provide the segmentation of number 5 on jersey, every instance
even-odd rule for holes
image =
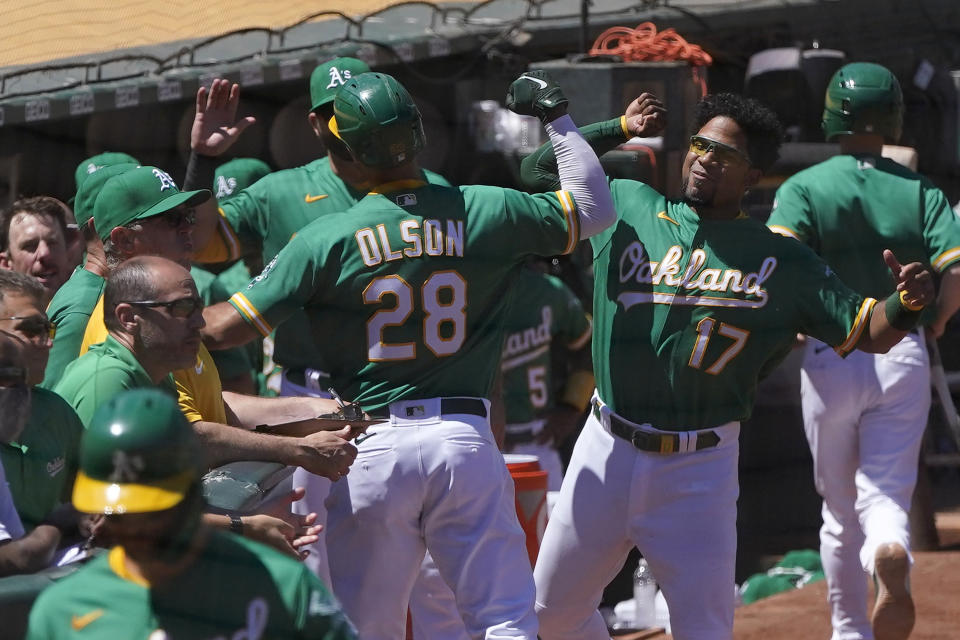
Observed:
[[[437,357],[449,356],[457,352],[464,343],[466,336],[467,283],[457,271],[435,271],[426,280],[420,289],[420,301],[423,312],[422,343]],[[368,360],[372,362],[410,360],[417,357],[417,342],[389,343],[384,340],[384,328],[394,326],[403,326],[414,311],[414,288],[397,274],[374,278],[364,290],[362,295],[365,304],[389,304],[390,300],[384,301],[384,297],[388,295],[393,299],[393,307],[385,306],[374,313],[367,322]]]

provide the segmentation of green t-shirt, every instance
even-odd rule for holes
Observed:
[[[58,394],[64,398],[74,409],[85,427],[89,425],[91,419],[97,408],[122,391],[135,388],[158,387],[170,392],[175,399],[177,395],[172,376],[168,375],[159,385],[154,384],[146,372],[130,351],[109,335],[104,342],[93,346],[82,356],[69,365],[54,390]]]
[[[960,259],[960,224],[942,192],[927,179],[887,158],[863,154],[837,156],[800,172],[790,178],[778,189],[773,210],[767,224],[775,231],[794,237],[808,245],[834,269],[843,281],[861,294],[877,298],[886,297],[894,291],[894,282],[882,256],[883,249],[891,249],[901,264],[916,262],[931,265],[938,273]]]
[[[513,278],[512,292],[513,300],[504,320],[505,334],[501,365],[503,399],[507,424],[520,424],[530,422],[541,416],[543,412],[556,406],[556,380],[552,370],[551,351],[555,341],[563,347],[574,350],[582,348],[591,337],[591,323],[579,300],[559,278],[527,268],[521,268]]]
[[[428,185],[419,181],[389,184],[390,192],[369,195],[344,214],[327,216],[303,229],[245,290],[233,295],[230,303],[265,336],[298,309],[304,308],[312,324],[310,337],[321,350],[337,391],[373,410],[396,400],[442,396],[486,396],[492,383],[502,343],[503,319],[509,300],[507,279],[526,254],[554,255],[571,251],[580,233],[573,197],[567,192],[531,195],[507,189],[476,186],[453,188]]]
[[[48,317],[57,327],[56,337],[50,350],[44,379],[40,386],[47,389],[53,389],[68,365],[78,357],[85,332],[91,315],[104,289],[105,279],[81,267],[77,267],[69,279],[56,293],[49,304],[47,310]]]
[[[820,258],[802,244],[778,235],[747,216],[728,221],[702,221],[685,203],[669,200],[645,184],[630,180],[611,180],[611,190],[619,217],[615,225],[590,239],[595,255],[594,327],[593,350],[595,372],[600,398],[626,419],[668,430],[702,429],[750,416],[758,380],[788,353],[799,331],[836,346],[841,355],[853,349],[868,321],[874,302],[849,289]]]
[[[347,210],[366,195],[366,191],[354,189],[333,173],[328,157],[324,157],[306,165],[269,174],[220,205],[223,214],[244,249],[261,246],[264,262],[269,263],[288,243],[296,233],[319,217]],[[311,368],[326,370],[320,351],[311,343],[309,322],[302,313],[296,313],[286,321],[275,337],[273,357],[278,364],[287,368]],[[449,186],[446,180],[435,173],[423,171],[427,182]]]
[[[91,561],[88,565],[42,592],[31,611],[27,639],[32,640],[80,639],[85,638],[211,640],[216,638],[254,640],[350,640],[357,636],[335,599],[303,564],[261,545],[227,533],[213,532],[198,558],[182,573],[161,584],[150,586],[126,576],[121,549],[115,548]]]
[[[35,386],[32,390],[32,407],[29,419],[17,442],[0,444],[0,457],[16,507],[25,528],[29,530],[41,523],[55,506],[70,501],[69,493],[77,466],[80,439],[84,427],[74,411],[58,394]]]

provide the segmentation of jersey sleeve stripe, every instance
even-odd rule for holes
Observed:
[[[218,208],[218,229],[228,249],[231,260],[239,259],[241,254],[240,247],[239,238],[226,218],[222,208]]]
[[[588,326],[582,335],[567,345],[567,348],[572,351],[575,351],[583,348],[592,336],[592,320],[588,317]]]
[[[563,209],[568,226],[568,239],[567,244],[563,252],[564,255],[571,253],[575,248],[580,236],[579,225],[579,219],[577,215],[575,204],[571,194],[566,191],[561,190],[555,192]]]
[[[877,301],[876,299],[867,297],[863,302],[852,327],[845,341],[839,346],[834,349],[840,355],[845,355],[853,350],[859,341],[864,329],[868,326],[872,313],[874,307]]]
[[[620,118],[620,123],[621,129],[626,139],[630,140],[633,136],[628,127],[627,123],[627,119],[625,115],[621,115]]]
[[[954,247],[940,254],[937,258],[933,260],[932,265],[937,272],[942,272],[947,267],[953,264],[955,261],[960,260],[960,247]]]
[[[264,337],[268,337],[273,330],[256,308],[241,292],[237,292],[228,300],[237,309],[247,322],[253,325]]]
[[[779,225],[770,225],[769,229],[775,233],[792,238],[796,240],[800,240],[800,239],[796,232],[786,227]]]

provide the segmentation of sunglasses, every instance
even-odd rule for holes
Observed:
[[[725,167],[739,162],[743,162],[747,164],[751,164],[748,156],[739,150],[731,146],[710,139],[699,135],[693,135],[690,139],[689,151],[702,158],[708,153],[713,153],[713,159],[720,164]]]
[[[176,229],[185,224],[191,226],[195,224],[196,220],[196,215],[194,209],[176,209],[166,212],[157,217],[165,220],[169,227]]]
[[[34,316],[16,316],[0,318],[0,320],[20,320],[20,322],[12,329],[19,332],[31,340],[35,341],[40,338],[54,340],[57,328],[49,319],[43,316],[36,315]]]
[[[192,316],[196,311],[201,310],[204,306],[202,298],[190,296],[177,299],[170,301],[127,301],[124,303],[136,306],[151,307],[164,307],[171,316],[179,318],[186,318]]]

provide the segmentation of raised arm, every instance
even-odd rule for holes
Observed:
[[[582,136],[599,156],[615,148],[633,136],[648,137],[659,135],[665,129],[667,121],[667,112],[661,101],[651,93],[642,93],[639,97],[631,102],[624,114],[610,120],[591,124],[581,128]],[[557,160],[552,143],[547,142],[522,161],[521,168],[521,180],[526,187],[536,191],[546,191],[559,188],[560,183],[557,168]]]
[[[543,122],[557,156],[558,172],[562,189],[572,194],[577,204],[577,212],[580,219],[580,240],[598,233],[615,222],[616,214],[603,170],[597,157],[566,112],[568,103],[559,86],[542,71],[532,71],[522,75],[510,85],[506,101],[507,107],[517,113],[524,115],[535,115]]]

